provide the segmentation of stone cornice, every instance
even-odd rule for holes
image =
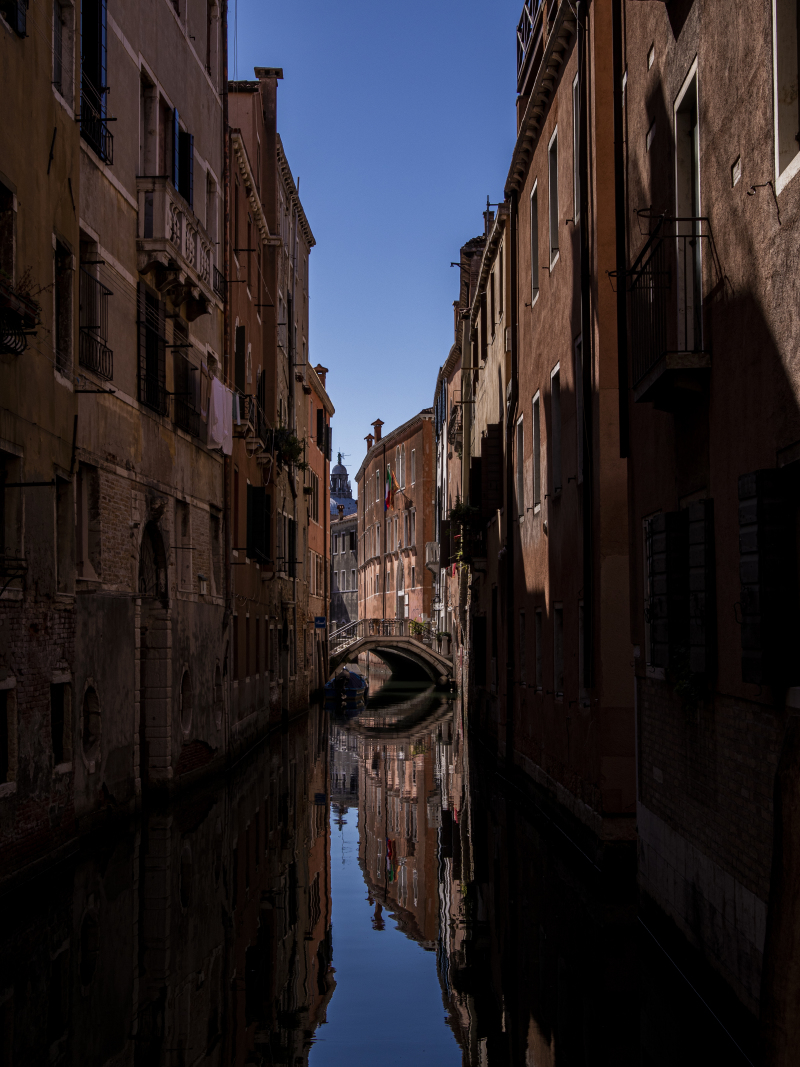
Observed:
[[[480,307],[480,297],[486,290],[489,274],[494,262],[501,238],[505,229],[506,221],[510,216],[510,210],[508,204],[501,204],[485,247],[481,262],[477,286],[470,311],[470,329],[475,330]]]
[[[308,383],[314,391],[331,417],[335,414],[335,409],[321,380],[314,369],[309,362],[305,368],[309,380]]]
[[[288,192],[290,201],[297,211],[300,225],[309,247],[314,247],[316,242],[302,206],[297,188],[292,175],[279,134],[277,138],[278,154],[278,167],[285,186]]]
[[[280,239],[270,234],[269,228],[257,190],[246,147],[240,130],[235,128],[231,132],[231,140],[238,168],[243,179],[247,198],[264,244],[278,244]]]
[[[506,197],[519,192],[525,181],[541,131],[571,46],[576,36],[577,23],[575,14],[569,0],[561,0],[543,52],[542,58],[520,127],[504,191]]]

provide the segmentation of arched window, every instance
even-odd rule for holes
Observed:
[[[185,670],[182,676],[180,694],[180,712],[181,726],[184,734],[188,734],[190,730],[192,721],[192,690],[190,678],[188,670]]]
[[[166,565],[166,558],[162,536],[155,521],[151,521],[146,524],[140,549],[139,570],[139,593],[141,597],[165,598],[167,594]]]
[[[85,757],[89,760],[93,760],[98,753],[101,727],[101,718],[99,700],[96,691],[93,687],[88,687],[84,695],[82,713],[82,744]]]

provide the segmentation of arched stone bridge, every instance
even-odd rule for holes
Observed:
[[[361,653],[374,652],[397,674],[429,679],[438,685],[447,686],[453,682],[453,660],[429,625],[406,619],[368,619],[352,623],[332,633],[329,640],[329,666],[332,674],[344,663],[356,661]]]

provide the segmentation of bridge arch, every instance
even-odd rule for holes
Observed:
[[[348,643],[331,654],[329,663],[332,674],[345,663],[356,661],[361,653],[374,652],[386,661],[394,670],[393,661],[397,664],[405,662],[413,666],[436,685],[447,686],[453,681],[453,667],[451,659],[436,651],[415,637],[402,635],[380,634],[367,634]]]

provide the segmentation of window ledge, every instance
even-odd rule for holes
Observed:
[[[55,85],[52,85],[53,94],[59,104],[67,113],[74,122],[75,118],[75,114],[73,108],[68,102],[64,96],[59,92]]]
[[[559,260],[560,256],[560,250],[557,250],[555,256],[551,259],[550,264],[550,271],[552,272],[554,268]]]
[[[0,784],[0,798],[15,794],[17,790],[17,781],[11,781]]]
[[[65,775],[71,773],[73,768],[72,761],[68,762],[64,762],[57,764],[54,768],[53,775]]]

